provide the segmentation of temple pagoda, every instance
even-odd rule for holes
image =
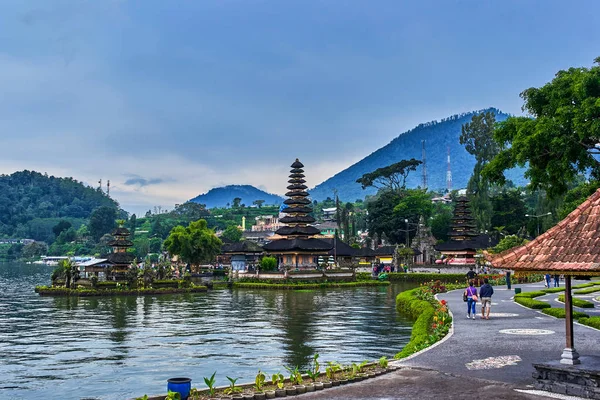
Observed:
[[[436,250],[440,252],[445,258],[443,263],[448,265],[467,266],[474,266],[476,262],[475,255],[477,250],[483,247],[477,239],[480,235],[476,231],[476,225],[469,206],[469,200],[464,196],[460,196],[456,201],[453,217],[451,220],[451,230],[448,234],[451,239],[447,242],[436,246]]]
[[[320,230],[310,224],[315,222],[314,218],[308,214],[313,212],[305,183],[304,166],[298,159],[292,164],[287,188],[289,191],[285,194],[288,198],[283,202],[287,207],[280,211],[286,215],[278,220],[286,225],[277,230],[275,234],[284,238],[275,240],[265,245],[262,249],[278,258],[278,265],[287,268],[315,268],[318,264],[318,257],[327,255],[334,245],[313,236],[320,234]]]
[[[118,227],[112,234],[115,238],[107,244],[113,248],[113,252],[105,256],[107,260],[111,265],[112,274],[116,277],[118,277],[126,272],[135,258],[134,254],[127,251],[127,249],[133,246],[133,242],[129,240],[130,233],[129,230],[123,227]]]

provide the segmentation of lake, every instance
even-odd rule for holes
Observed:
[[[346,363],[377,359],[384,355],[390,358],[409,341],[412,323],[395,312],[395,296],[408,286],[394,285],[387,287],[316,290],[312,291],[218,290],[199,294],[93,298],[41,297],[33,292],[35,285],[48,284],[53,267],[0,262],[0,399],[125,399],[143,395],[165,393],[167,378],[184,376],[192,378],[193,386],[204,387],[202,378],[217,371],[218,385],[227,384],[226,376],[240,377],[239,383],[253,381],[258,368],[267,373],[286,372],[284,366],[308,367],[314,353],[319,353],[321,365],[328,360]]]

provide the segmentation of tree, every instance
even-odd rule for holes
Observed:
[[[595,179],[600,178],[600,162],[596,156],[600,153],[600,122],[600,65],[589,68],[574,68],[559,71],[553,80],[540,88],[528,88],[520,94],[524,102],[523,109],[532,117],[511,117],[500,124],[494,132],[494,138],[501,150],[483,170],[483,174],[486,178],[498,183],[505,183],[504,171],[516,166],[527,167],[525,174],[534,189],[544,188],[552,198],[568,191],[568,184],[574,180],[578,174],[589,170]],[[600,56],[594,60],[596,64],[600,64]]]
[[[406,180],[410,172],[417,170],[415,169],[423,162],[413,158],[409,160],[403,160],[385,167],[379,168],[372,172],[365,174],[355,182],[360,183],[363,189],[369,187],[374,187],[378,189],[383,189],[383,188],[395,191],[400,191],[406,187]]]
[[[475,217],[478,229],[482,231],[491,229],[492,204],[490,200],[489,191],[489,183],[487,179],[481,176],[481,171],[487,163],[497,155],[498,151],[498,146],[494,139],[493,135],[495,122],[495,116],[493,112],[487,112],[473,115],[470,123],[464,124],[461,128],[460,143],[465,146],[466,150],[475,157],[476,161],[472,175],[469,180],[467,190],[472,210]]]
[[[69,221],[63,220],[62,220],[52,228],[53,234],[54,232],[55,237],[57,237],[64,231],[72,227],[72,225]]]
[[[525,244],[529,241],[516,235],[510,235],[504,237],[493,249],[493,253],[500,253],[511,248]]]
[[[130,239],[133,239],[135,235],[135,233],[137,226],[137,219],[136,214],[132,214],[129,221],[129,228],[131,235],[130,234]]]
[[[277,268],[277,259],[274,257],[270,256],[266,256],[261,259],[260,264],[260,270],[263,271],[275,271]]]
[[[445,241],[449,240],[448,234],[451,228],[451,221],[453,214],[451,206],[442,203],[438,203],[434,205],[433,215],[430,220],[431,234],[439,241]]]
[[[72,284],[79,279],[79,271],[76,265],[72,263],[70,259],[61,260],[59,265],[62,269],[63,276],[65,277],[65,288],[71,288]]]
[[[558,219],[561,220],[565,218],[565,217],[582,203],[597,190],[600,186],[600,181],[584,182],[580,184],[566,193],[564,200],[564,202],[558,211]]]
[[[23,258],[30,259],[37,258],[43,255],[46,255],[48,251],[48,247],[45,243],[41,242],[32,242],[24,245],[21,251],[21,255]]]
[[[216,255],[220,253],[222,243],[220,239],[216,237],[213,231],[207,227],[206,220],[201,219],[190,223],[187,227],[177,226],[173,228],[164,243],[165,249],[174,255],[178,255],[182,261],[194,265],[211,262]]]
[[[106,206],[102,206],[94,210],[91,215],[88,227],[90,233],[96,242],[105,234],[110,233],[116,226],[117,213],[117,209],[113,207]]]
[[[233,199],[232,208],[236,209],[240,207],[240,204],[242,199],[238,197],[236,197]]]
[[[243,236],[243,234],[241,230],[235,225],[230,225],[222,232],[222,237],[227,239],[233,243],[240,242]]]
[[[527,217],[525,217],[527,210],[520,190],[505,190],[492,198],[493,211],[491,221],[492,227],[503,227],[503,230],[510,234],[516,234],[522,226],[527,225]]]
[[[254,200],[253,203],[255,206],[256,204],[258,208],[261,208],[265,201],[266,200]]]

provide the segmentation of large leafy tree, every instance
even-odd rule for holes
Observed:
[[[214,234],[214,231],[208,228],[206,220],[200,219],[200,220],[192,222],[186,227],[181,226],[177,226],[173,228],[164,243],[164,248],[170,253],[174,255],[178,255],[182,261],[195,265],[211,262],[220,251],[222,243],[220,239]]]
[[[517,234],[521,228],[528,224],[527,211],[523,197],[520,190],[505,190],[492,198],[493,209],[494,211],[491,219],[492,227],[499,232],[498,228],[502,227],[501,231],[505,231],[510,234]]]
[[[386,189],[395,191],[399,191],[406,188],[406,180],[410,172],[417,170],[415,169],[423,162],[413,158],[409,160],[403,160],[385,167],[379,168],[372,172],[365,174],[360,178],[355,181],[361,185],[364,190],[368,187],[374,187],[378,189]]]
[[[235,225],[229,225],[223,232],[222,237],[225,238],[234,243],[239,242],[242,240],[243,234],[241,230]]]
[[[504,171],[515,166],[527,167],[525,176],[530,179],[532,187],[545,189],[551,197],[566,193],[569,184],[578,174],[589,170],[594,178],[600,178],[600,162],[596,157],[600,152],[600,65],[589,68],[574,68],[559,71],[553,80],[540,88],[530,88],[520,93],[524,101],[523,108],[531,117],[511,117],[500,123],[494,133],[494,137],[501,149],[497,156],[483,169],[483,176],[499,183],[505,182]],[[595,59],[595,64],[600,64],[600,58]]]
[[[116,227],[117,211],[116,207],[105,206],[101,206],[93,211],[90,217],[88,228],[91,236],[97,241],[105,234],[109,233]]]

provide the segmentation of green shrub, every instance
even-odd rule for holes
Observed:
[[[260,264],[260,271],[275,271],[277,268],[277,259],[274,257],[270,256],[266,256],[261,259]]]
[[[542,312],[548,315],[550,315],[557,318],[565,318],[565,309],[563,308],[546,308],[542,310]],[[575,319],[584,318],[588,317],[588,315],[584,313],[575,311],[573,313],[573,318]]]
[[[579,290],[572,292],[575,294],[589,294],[600,291],[600,286],[593,286],[585,289]]]
[[[406,357],[426,347],[430,344],[429,339],[430,333],[429,328],[432,323],[435,311],[433,306],[429,302],[424,300],[420,300],[416,297],[420,288],[416,288],[399,294],[396,299],[396,305],[397,309],[415,321],[412,330],[410,341],[400,352],[396,354],[395,358],[398,359]]]
[[[600,282],[596,281],[591,281],[593,282],[590,282],[573,286],[573,289],[580,289],[592,287],[598,285],[600,285]]]
[[[96,285],[98,289],[114,289],[117,287],[117,283],[119,282],[109,281],[98,281]]]
[[[584,308],[594,308],[594,303],[581,299],[573,297],[572,300],[572,304],[577,307]],[[558,299],[559,301],[564,303],[565,299],[565,295],[563,294],[564,295],[559,295]]]
[[[539,301],[529,297],[523,296],[514,296],[514,301],[526,307],[534,309],[542,309],[549,308],[552,306],[546,302]]]
[[[579,318],[578,321],[579,323],[598,329],[600,329],[600,316],[595,316],[591,317],[587,317]]]
[[[566,289],[562,288],[551,288],[542,290],[544,293],[553,293],[562,292]]]
[[[523,292],[515,295],[515,301],[516,299],[517,298],[526,298],[533,299],[531,298],[542,296],[546,294],[548,294],[543,291],[533,291],[529,292]]]
[[[368,272],[358,272],[355,274],[357,280],[372,280],[373,278],[372,273]]]
[[[348,282],[332,282],[310,283],[288,283],[286,280],[284,283],[248,282],[243,282],[239,281],[233,283],[233,288],[260,289],[270,289],[293,290],[311,289],[330,288],[364,287],[375,286],[385,286],[389,285],[389,282],[372,281]]]

